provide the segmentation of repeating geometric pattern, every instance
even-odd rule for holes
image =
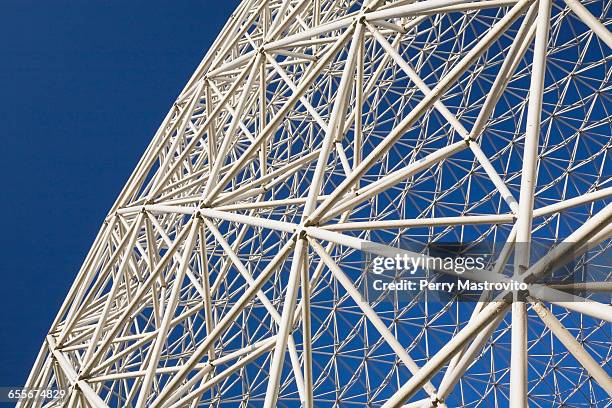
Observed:
[[[122,407],[406,407],[462,406],[603,407],[612,405],[610,271],[606,256],[612,234],[612,139],[610,2],[599,0],[369,0],[243,0],[172,107],[108,215],[47,336],[28,380],[29,387],[60,387],[69,390],[66,401],[23,401],[19,406]],[[486,274],[505,279],[514,274],[530,284],[527,296],[483,293],[479,302],[429,301],[425,293],[411,301],[370,296],[362,290],[364,248],[373,243],[394,247],[403,242],[451,242],[495,242],[500,256],[484,271],[469,272],[476,281]],[[572,259],[573,273],[591,264],[591,282],[540,284],[538,279]],[[553,248],[547,256],[536,256],[518,248],[537,239]],[[587,287],[583,300],[567,302],[563,294]]]

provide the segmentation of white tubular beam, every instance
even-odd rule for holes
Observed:
[[[550,0],[539,0],[533,65],[530,87],[522,172],[520,192],[519,209],[517,224],[517,254],[515,262],[517,273],[521,274],[525,272],[529,266],[529,262],[533,212],[534,194],[537,178],[537,163],[541,123],[542,102],[546,67],[546,54],[551,5]]]
[[[594,16],[589,12],[587,8],[583,6],[579,0],[564,0],[569,7],[580,19],[584,23],[610,48],[612,48],[612,33]]]
[[[518,213],[518,203],[512,193],[497,172],[490,161],[477,142],[471,141],[469,144],[470,149],[495,186],[502,198],[509,206],[513,213]],[[472,138],[476,136],[468,136]]]
[[[375,21],[372,21],[372,23],[376,24],[378,27],[388,30],[396,32],[402,34],[406,34],[407,30],[401,25],[396,24],[389,22],[385,20],[379,20]]]
[[[612,306],[574,295],[542,285],[532,284],[529,287],[529,293],[535,298],[540,299],[545,301],[594,318],[603,320],[608,322],[612,322]]]
[[[210,79],[206,78],[204,87],[205,99],[205,111],[207,115],[207,119],[201,128],[205,130],[207,135],[206,144],[206,158],[207,160],[206,177],[210,174],[216,154],[217,144],[217,130],[215,126],[213,126],[214,118],[212,118],[208,115],[213,112],[212,91],[211,93]],[[198,171],[193,174],[198,175]],[[203,173],[204,169],[200,171]]]
[[[311,61],[316,61],[317,59],[318,58],[314,55],[310,54],[304,54],[303,52],[289,51],[281,49],[277,49],[279,50],[271,50],[268,52],[272,52],[275,54],[297,59],[305,59]],[[267,54],[266,57],[270,56],[270,54]],[[274,60],[275,62],[277,61],[272,58],[270,59]]]
[[[153,231],[153,223],[152,222],[155,217],[150,216],[148,213],[145,222],[146,253],[147,268],[152,272],[155,268],[155,264],[159,258],[159,250]],[[158,289],[155,283],[151,288],[151,296],[153,303],[153,310],[155,326],[157,327],[161,324],[162,314],[158,294]],[[167,284],[161,275],[159,278],[159,290]],[[171,245],[171,241],[170,243],[167,245]]]
[[[504,7],[511,6],[516,3],[516,1],[508,0],[484,0],[482,1],[476,1],[466,4],[459,4],[446,6],[437,8],[427,12],[422,13],[419,15],[431,15],[447,13],[452,13],[473,11],[485,9],[490,8],[499,8]]]
[[[612,292],[612,282],[576,282],[578,283],[556,284],[552,284],[548,287],[555,289],[565,291],[579,291],[602,292]]]
[[[529,267],[535,185],[537,184],[537,164],[541,123],[541,117],[546,64],[546,56],[551,8],[551,0],[539,0],[532,71],[530,86],[526,130],[523,154],[523,161],[517,224],[517,235],[515,247],[515,278],[523,275]],[[527,343],[528,339],[527,324],[527,311],[526,304],[516,294],[512,308],[511,344],[510,393],[509,399],[511,407],[528,407],[528,368]]]
[[[345,17],[335,21],[321,25],[311,29],[270,42],[264,45],[264,50],[271,50],[288,46],[289,45],[293,45],[298,42],[310,39],[332,31],[336,31],[347,27],[354,22],[355,17]]]
[[[383,322],[375,311],[363,297],[351,280],[336,263],[333,259],[317,241],[309,238],[309,242],[316,252],[333,274],[338,281],[347,292],[381,336],[389,345],[397,355],[402,362],[414,376],[420,371],[419,367],[410,356],[406,350]],[[426,392],[432,397],[436,397],[436,389],[428,380],[422,385]]]
[[[279,251],[257,278],[254,285],[249,287],[217,324],[212,331],[193,353],[180,369],[172,378],[161,391],[156,400],[151,403],[151,408],[160,407],[170,398],[170,394],[176,390],[180,384],[199,362],[202,357],[206,354],[208,350],[222,333],[232,324],[236,317],[255,296],[265,283],[272,275],[294,246],[294,239],[290,239]]]
[[[570,199],[565,200],[536,209],[534,209],[534,217],[550,215],[556,213],[581,205],[590,203],[594,201],[601,200],[612,197],[612,187],[608,187],[603,189],[584,194]]]
[[[73,388],[73,392],[72,392],[68,401],[68,407],[75,407],[79,406],[77,404],[79,403],[84,405],[86,402],[86,400],[80,399],[78,398],[80,397],[78,388],[74,387]]]
[[[512,304],[511,344],[510,384],[510,389],[509,402],[511,407],[528,407],[528,358],[527,343],[528,339],[527,328],[527,312],[525,302],[515,300]]]
[[[314,403],[313,386],[314,378],[312,360],[311,306],[311,297],[312,291],[309,274],[310,268],[307,252],[303,258],[303,263],[301,267],[301,274],[300,278],[301,284],[301,292],[302,298],[301,302],[298,306],[302,321],[303,356],[304,398],[304,408],[314,408]]]
[[[538,315],[545,324],[566,348],[582,365],[593,379],[612,397],[612,380],[605,370],[600,366],[574,337],[552,313],[540,302],[530,298],[530,302]]]
[[[474,2],[470,0],[425,0],[406,5],[387,8],[383,10],[366,13],[366,17],[368,21],[383,20],[394,18],[412,16],[434,12],[445,7],[455,7],[454,11],[468,10],[480,2]],[[494,2],[486,2],[489,7],[502,7],[515,4],[517,1],[498,1]]]
[[[203,217],[218,219],[250,225],[255,227],[272,229],[285,232],[292,233],[296,231],[298,225],[287,222],[255,217],[251,216],[220,211],[209,209],[200,209],[199,212]]]
[[[428,398],[425,398],[420,400],[409,403],[401,406],[401,408],[422,408],[431,406],[432,401]]]
[[[268,385],[264,405],[265,408],[272,408],[276,407],[279,391],[281,374],[284,363],[288,337],[292,330],[293,322],[293,316],[297,299],[302,264],[306,249],[305,238],[298,238],[295,248],[286,290],[281,320],[273,355],[270,365]]]
[[[216,295],[218,291],[220,286],[226,278],[232,264],[229,262],[223,262],[221,269],[217,272],[216,277],[214,281],[211,286],[210,292],[212,296]],[[239,227],[240,229],[238,233],[233,240],[231,247],[232,253],[234,253],[240,249],[240,245],[243,243],[247,233],[249,229],[249,225],[244,224]]]
[[[80,390],[85,398],[88,404],[90,404],[96,408],[108,408],[108,406],[91,387],[88,383],[83,380],[78,380],[75,384]]]
[[[206,245],[207,240],[205,227],[202,223],[198,232],[199,242],[198,252],[202,278],[202,286],[204,293],[203,299],[204,307],[204,318],[206,329],[206,333],[212,332],[214,325],[213,307],[210,284],[209,261]],[[216,358],[214,348],[211,348],[208,353],[209,362]]]
[[[341,166],[345,174],[345,175],[349,175],[352,170],[352,168],[348,160],[348,157],[344,148],[341,141],[337,140],[335,143],[335,150],[337,155],[340,160],[341,164]]]
[[[208,78],[221,79],[225,79],[230,78],[229,75],[235,74],[239,67],[243,67],[247,61],[251,60],[256,53],[256,51],[252,50],[231,60],[208,72],[207,75]]]
[[[481,215],[469,216],[469,215],[453,217],[424,218],[416,219],[375,221],[349,222],[325,225],[320,228],[332,231],[367,230],[407,228],[456,225],[499,224],[512,223],[515,219],[514,214],[502,214],[494,215]]]
[[[154,204],[152,205],[141,206],[127,207],[119,210],[116,212],[120,215],[123,215],[136,213],[143,210],[156,214],[172,213],[188,215],[194,215],[197,211],[197,207],[190,207],[171,205],[166,205]]]
[[[98,372],[108,367],[112,364],[128,354],[133,351],[150,341],[150,339],[156,335],[157,331],[154,331],[141,339],[124,348],[122,351],[103,361],[97,366],[90,370],[93,373]]]
[[[268,28],[268,40],[271,33],[274,29],[278,27],[286,13],[286,12],[289,7],[290,1],[286,0],[281,0],[276,8],[276,12],[275,17],[271,20],[271,24]]]
[[[612,312],[610,306],[598,302],[590,301],[581,301],[577,299],[573,299],[572,301],[559,301],[557,296],[548,297],[548,291],[543,295],[543,291],[537,290],[529,291],[535,295],[539,295],[544,300],[550,303],[573,311],[579,313],[612,323]]]
[[[381,407],[386,408],[397,408],[401,407],[402,403],[413,395],[434,375],[451,359],[455,352],[462,347],[485,326],[489,323],[506,308],[507,304],[502,301],[494,301],[484,308],[477,316],[460,331],[444,346],[407,382]]]
[[[355,83],[355,98],[353,110],[346,124],[347,126],[353,123],[354,132],[353,149],[353,155],[352,168],[356,167],[360,162],[362,153],[363,129],[363,117],[362,115],[364,99],[364,72],[365,48],[363,38],[360,42],[357,52]]]
[[[260,209],[281,207],[285,207],[298,206],[303,205],[306,201],[307,197],[300,197],[298,198],[294,198],[274,200],[264,201],[249,202],[234,204],[225,205],[214,208],[220,211],[238,211],[254,209]],[[324,200],[327,196],[323,195],[317,198],[318,202]]]

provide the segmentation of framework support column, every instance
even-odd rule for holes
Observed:
[[[302,258],[306,249],[306,242],[304,238],[298,238],[295,248],[286,290],[281,321],[273,355],[270,366],[270,374],[264,403],[264,407],[269,408],[275,408],[277,403],[280,385],[280,379],[284,363],[288,337],[291,331],[293,324],[293,315],[296,304],[299,286],[300,272],[302,265]]]
[[[541,125],[541,116],[546,64],[546,53],[550,20],[551,0],[539,0],[532,74],[531,78],[522,171],[518,217],[517,222],[517,238],[515,248],[515,279],[520,279],[529,267],[532,224],[535,188],[537,181],[537,163],[539,140]],[[514,302],[512,306],[510,385],[510,407],[528,407],[528,392],[527,341],[528,343],[526,305],[518,293],[514,293]]]

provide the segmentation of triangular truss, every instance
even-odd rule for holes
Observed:
[[[612,34],[607,29],[612,3],[601,0],[423,0],[419,1],[243,0],[172,107],[108,215],[42,347],[28,381],[28,387],[66,389],[66,400],[23,400],[18,406],[123,407],[328,407],[540,406],[604,407],[612,404],[610,272],[605,258],[612,234],[611,97],[610,90]],[[408,301],[371,298],[361,290],[365,272],[360,261],[365,247],[396,247],[402,242],[493,242],[500,246],[499,257],[487,271],[470,271],[469,278],[507,280],[506,268],[529,284],[528,293],[483,294],[479,302],[429,301],[424,295]],[[597,279],[581,283],[538,283],[551,269],[572,260],[575,269],[597,264]],[[554,249],[536,260],[526,244],[538,239]],[[585,288],[605,299],[582,299],[573,292]]]

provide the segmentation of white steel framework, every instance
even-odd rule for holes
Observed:
[[[59,387],[69,390],[66,401],[23,401],[18,406],[123,407],[332,407],[539,406],[605,407],[612,404],[609,258],[605,258],[612,234],[612,168],[609,155],[612,138],[610,1],[588,0],[245,0],[238,7],[172,107],[108,215],[45,340],[27,382],[27,387]],[[361,252],[396,247],[405,239],[423,242],[494,242],[501,250],[488,269],[466,271],[468,279],[506,282],[512,278],[528,283],[527,292],[482,293],[479,302],[432,301],[425,292],[410,301],[364,293]],[[569,261],[574,271],[596,264],[594,280],[547,283],[541,279]],[[537,239],[554,248],[547,254],[534,255],[530,244]]]

